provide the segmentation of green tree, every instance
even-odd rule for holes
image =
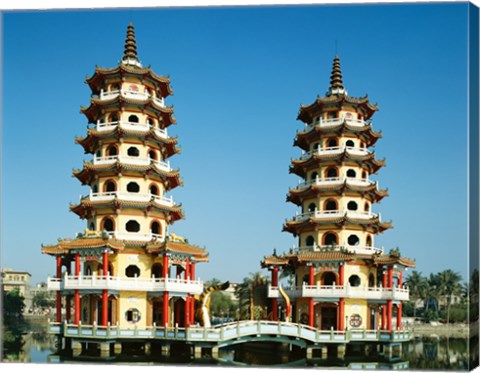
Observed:
[[[413,303],[413,316],[415,321],[416,316],[417,304],[420,299],[423,299],[424,293],[425,288],[427,284],[427,279],[421,275],[421,272],[416,271],[412,271],[408,278],[406,279],[406,283],[409,289],[410,298]]]
[[[449,269],[443,271],[438,273],[435,278],[436,285],[438,289],[438,296],[443,297],[444,301],[444,308],[446,309],[447,319],[447,325],[449,324],[450,316],[450,307],[454,296],[460,296],[462,292],[462,288],[461,284],[462,276],[458,273]]]
[[[255,318],[254,301],[254,292],[257,287],[261,285],[266,285],[267,283],[266,277],[261,274],[261,272],[257,272],[253,273],[250,273],[250,276],[243,279],[242,283],[240,283],[235,292],[236,295],[239,300],[239,319],[249,319],[253,320]]]
[[[3,292],[3,322],[6,327],[10,327],[16,325],[22,324],[24,320],[23,317],[23,312],[25,307],[24,298],[20,293],[19,289],[15,287],[15,289],[9,292]]]
[[[32,300],[32,302],[33,306],[39,308],[43,309],[47,308],[52,307],[55,305],[55,300],[50,299],[50,298],[47,292],[37,292],[34,296]]]

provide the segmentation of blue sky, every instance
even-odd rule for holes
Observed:
[[[3,13],[2,212],[1,227],[2,266],[31,272],[35,284],[54,272],[54,259],[41,254],[41,243],[54,243],[60,237],[72,237],[86,226],[67,206],[88,191],[70,173],[89,157],[73,139],[86,133],[87,120],[78,110],[89,103],[89,88],[83,81],[94,72],[95,65],[114,68],[122,55],[127,24],[134,22],[139,58],[159,75],[170,75],[175,94],[166,101],[174,106],[178,125],[169,128],[169,135],[178,135],[182,153],[171,158],[172,166],[180,168],[185,185],[172,191],[175,201],[183,203],[186,219],[173,225],[171,230],[208,249],[211,262],[196,267],[198,277],[237,281],[260,269],[260,260],[274,250],[285,252],[296,243],[291,235],[280,230],[285,219],[295,215],[296,206],[284,201],[289,187],[297,184],[297,177],[288,173],[289,159],[300,156],[300,149],[292,147],[295,131],[303,125],[296,118],[300,104],[309,104],[328,89],[332,62],[336,49],[341,59],[345,87],[352,97],[367,95],[381,109],[374,117],[373,127],[384,135],[374,148],[378,158],[386,158],[387,165],[375,178],[391,195],[372,208],[386,220],[392,220],[394,228],[376,238],[376,246],[399,247],[403,255],[417,260],[417,270],[425,274],[451,268],[467,276],[467,3],[439,4],[275,6],[70,11],[11,11]]]

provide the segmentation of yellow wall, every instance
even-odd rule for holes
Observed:
[[[136,324],[139,329],[146,327],[147,307],[146,292],[139,292],[121,291],[120,294],[118,303],[119,319],[119,323],[120,327],[128,329],[134,329]],[[140,319],[137,323],[131,322],[126,321],[126,312],[133,309],[137,309],[140,313]]]

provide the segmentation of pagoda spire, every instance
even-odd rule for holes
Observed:
[[[131,21],[127,28],[127,33],[125,42],[125,46],[124,53],[122,58],[121,63],[127,65],[132,65],[142,67],[137,55],[137,49],[135,35],[134,27]]]
[[[344,87],[340,63],[340,58],[336,54],[333,63],[332,71],[330,79],[330,87],[326,95],[330,96],[334,94],[343,94],[348,95],[348,94]]]

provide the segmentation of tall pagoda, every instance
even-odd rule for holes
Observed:
[[[344,86],[339,57],[335,55],[330,81],[330,86],[324,97],[318,97],[312,104],[300,107],[297,119],[304,123],[304,128],[296,133],[294,145],[302,150],[302,156],[291,161],[290,172],[301,178],[297,186],[290,189],[286,200],[296,205],[301,211],[285,222],[282,229],[298,239],[298,246],[281,255],[274,254],[263,259],[262,267],[271,270],[271,282],[268,293],[270,300],[271,319],[279,320],[282,310],[291,320],[322,330],[335,330],[339,331],[361,329],[390,331],[402,328],[402,301],[408,300],[408,290],[402,285],[403,270],[416,264],[411,259],[401,257],[397,249],[386,253],[375,245],[375,236],[393,227],[390,222],[382,221],[380,214],[374,212],[373,205],[388,195],[388,191],[379,188],[377,182],[371,179],[385,164],[384,160],[376,159],[372,148],[381,137],[381,133],[372,128],[371,120],[378,107],[369,102],[367,97],[356,98],[349,96]],[[290,275],[292,286],[286,289],[279,287],[279,270]],[[288,309],[280,306],[283,292],[286,304],[292,303]],[[391,322],[396,315],[396,326]]]
[[[56,323],[77,326],[95,325],[101,327],[117,326],[123,330],[145,330],[155,325],[189,327],[194,321],[194,296],[203,292],[203,284],[195,278],[195,264],[208,261],[208,254],[205,249],[189,243],[187,239],[169,231],[170,226],[185,216],[181,208],[168,193],[183,183],[178,171],[171,167],[169,159],[180,151],[176,138],[168,135],[167,128],[176,123],[172,107],[166,105],[165,100],[173,93],[169,78],[154,73],[150,67],[144,67],[138,58],[134,27],[130,24],[127,30],[124,53],[118,65],[113,68],[96,67],[94,74],[85,80],[92,92],[89,105],[80,109],[88,120],[87,135],[75,140],[92,159],[83,163],[83,169],[73,170],[73,175],[84,185],[89,187],[89,192],[69,209],[86,222],[86,230],[72,239],[63,239],[52,245],[42,245],[42,252],[56,259],[56,278],[49,279],[49,288],[57,291]]]

